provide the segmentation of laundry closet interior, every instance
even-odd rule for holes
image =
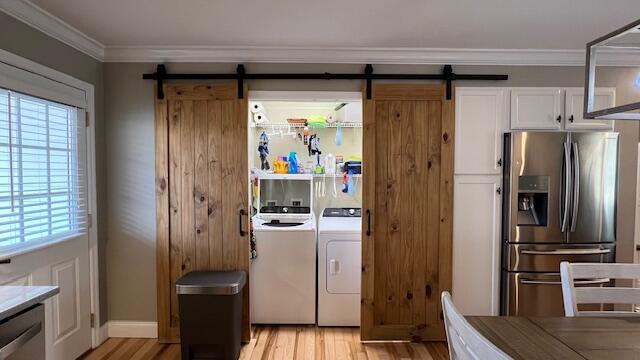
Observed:
[[[361,340],[440,340],[445,338],[438,293],[451,287],[451,244],[453,153],[453,101],[444,84],[374,84],[370,92],[252,91],[245,86],[243,98],[239,98],[237,83],[191,84],[163,84],[163,98],[156,99],[156,150],[158,233],[158,298],[159,340],[166,342],[179,341],[179,312],[174,283],[184,274],[198,270],[240,270],[247,273],[243,311],[243,340],[251,339],[251,326],[297,324],[302,325],[360,327]]]

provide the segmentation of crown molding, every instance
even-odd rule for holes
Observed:
[[[577,49],[564,50],[558,49],[469,49],[447,48],[380,48],[338,47],[282,47],[260,46],[106,46],[28,0],[0,0],[0,10],[54,38],[100,61],[107,62],[150,62],[154,63],[169,62],[294,63],[389,64],[410,64],[439,65],[444,64],[461,65],[584,66],[585,50]],[[638,66],[640,55],[639,51],[617,52],[602,53],[598,55],[599,66]]]
[[[0,0],[0,11],[1,11],[19,20],[53,38],[58,40],[100,61],[104,61],[105,51],[105,46],[96,40],[88,36],[72,26],[28,0]]]
[[[251,47],[234,46],[230,47],[212,46],[111,46],[106,49],[105,62],[212,62],[277,63],[328,63],[421,64],[484,65],[576,66],[584,66],[585,50],[527,49],[475,49],[431,48],[355,48],[333,47]],[[602,66],[639,66],[638,53],[616,53],[601,54],[599,59]]]

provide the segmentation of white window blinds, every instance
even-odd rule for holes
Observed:
[[[16,247],[27,242],[40,242],[53,241],[72,236],[86,234],[87,228],[86,143],[84,118],[85,114],[83,110],[70,106],[45,100],[6,90],[0,88],[0,249],[8,247]]]

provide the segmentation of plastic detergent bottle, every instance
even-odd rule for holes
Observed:
[[[298,168],[298,164],[296,152],[290,152],[289,157],[289,162],[288,173],[292,174],[296,174],[299,172]]]

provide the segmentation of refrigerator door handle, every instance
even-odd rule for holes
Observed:
[[[602,255],[611,253],[611,249],[602,249],[599,248],[595,249],[566,249],[544,250],[528,250],[524,249],[520,251],[520,254],[525,255]]]
[[[561,281],[551,281],[537,280],[533,280],[522,278],[520,281],[521,284],[542,285],[562,285]],[[574,285],[592,285],[605,284],[610,282],[610,278],[600,278],[602,279],[584,280],[580,280],[574,281]]]
[[[580,191],[580,162],[579,151],[577,143],[573,142],[572,144],[573,156],[572,160],[573,174],[573,203],[571,221],[570,231],[575,233],[577,220]]]
[[[567,143],[565,141],[563,144],[564,152],[563,159],[564,179],[563,183],[561,187],[560,206],[560,220],[561,232],[566,232],[568,225],[568,217],[570,201],[570,195],[571,168],[570,161],[571,163],[570,149]]]

